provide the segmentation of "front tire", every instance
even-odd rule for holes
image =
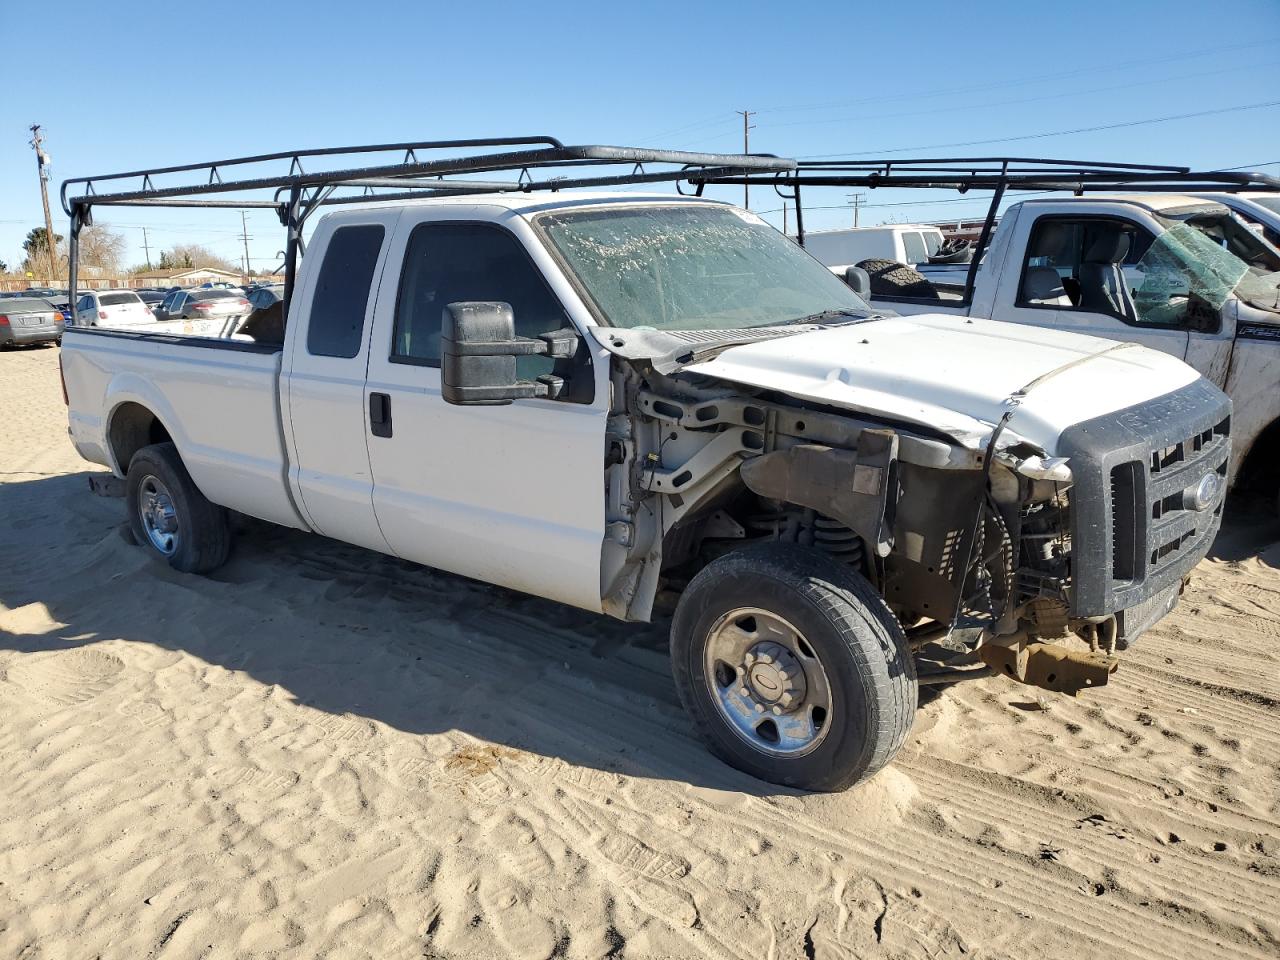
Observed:
[[[708,564],[689,584],[675,612],[671,638],[672,669],[681,700],[710,749],[731,765],[765,781],[810,790],[837,791],[867,779],[893,759],[905,741],[919,697],[914,662],[899,623],[866,578],[817,551],[788,544],[772,543],[738,551]]]
[[[126,473],[126,502],[131,530],[137,543],[178,571],[190,573],[207,573],[222,565],[230,554],[231,536],[229,519],[226,509],[208,501],[194,484],[173,443],[163,443],[142,448],[133,456]]]

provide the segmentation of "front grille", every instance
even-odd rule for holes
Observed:
[[[1206,532],[1217,527],[1222,511],[1221,498],[1211,510],[1199,511],[1186,504],[1186,491],[1195,489],[1207,472],[1216,473],[1225,489],[1229,451],[1229,418],[1186,438],[1151,451],[1146,458],[1118,464],[1110,471],[1111,501],[1112,579],[1120,587],[1159,573],[1176,562],[1185,550],[1200,542]]]
[[[1202,379],[1173,394],[1067,430],[1062,441],[1076,480],[1073,489],[1072,615],[1094,616],[1126,609],[1169,587],[1205,554],[1220,524],[1230,457],[1230,403],[1224,394]],[[1218,494],[1207,509],[1196,510],[1191,494],[1209,472],[1220,479]]]

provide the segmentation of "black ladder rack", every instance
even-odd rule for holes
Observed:
[[[992,197],[966,279],[962,303],[971,303],[978,265],[989,244],[999,206],[1007,190],[1070,192],[1078,196],[1088,192],[1157,192],[1180,193],[1262,191],[1280,191],[1280,178],[1253,171],[1195,171],[1191,167],[1022,157],[947,157],[902,159],[842,159],[798,162],[793,170],[768,174],[746,171],[712,177],[696,171],[687,177],[699,192],[708,184],[771,186],[780,197],[795,204],[798,243],[804,245],[802,194],[803,187],[951,189],[963,194],[972,191],[992,191]]]
[[[282,152],[70,179],[62,183],[60,199],[70,220],[69,283],[73,303],[76,295],[80,228],[91,224],[94,206],[138,206],[276,209],[287,232],[285,302],[291,300],[298,254],[303,251],[301,232],[308,217],[323,205],[393,201],[419,197],[483,193],[513,193],[685,181],[695,174],[701,179],[795,172],[797,162],[769,155],[704,153],[606,145],[566,145],[551,136],[531,136],[393,143]],[[475,174],[515,174],[513,179],[475,179]],[[327,158],[339,164],[329,169],[306,169]],[[448,157],[431,156],[442,151],[462,151]]]

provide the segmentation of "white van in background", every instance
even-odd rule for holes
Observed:
[[[899,224],[805,232],[805,249],[827,267],[855,265],[867,259],[885,259],[913,265],[925,264],[943,245],[944,239],[940,228],[930,225],[903,225]]]

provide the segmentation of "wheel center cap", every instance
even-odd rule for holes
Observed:
[[[774,642],[762,642],[755,645],[745,656],[745,672],[748,688],[753,699],[766,706],[775,706],[786,712],[796,709],[804,702],[806,686],[803,669],[794,655],[784,647]]]

